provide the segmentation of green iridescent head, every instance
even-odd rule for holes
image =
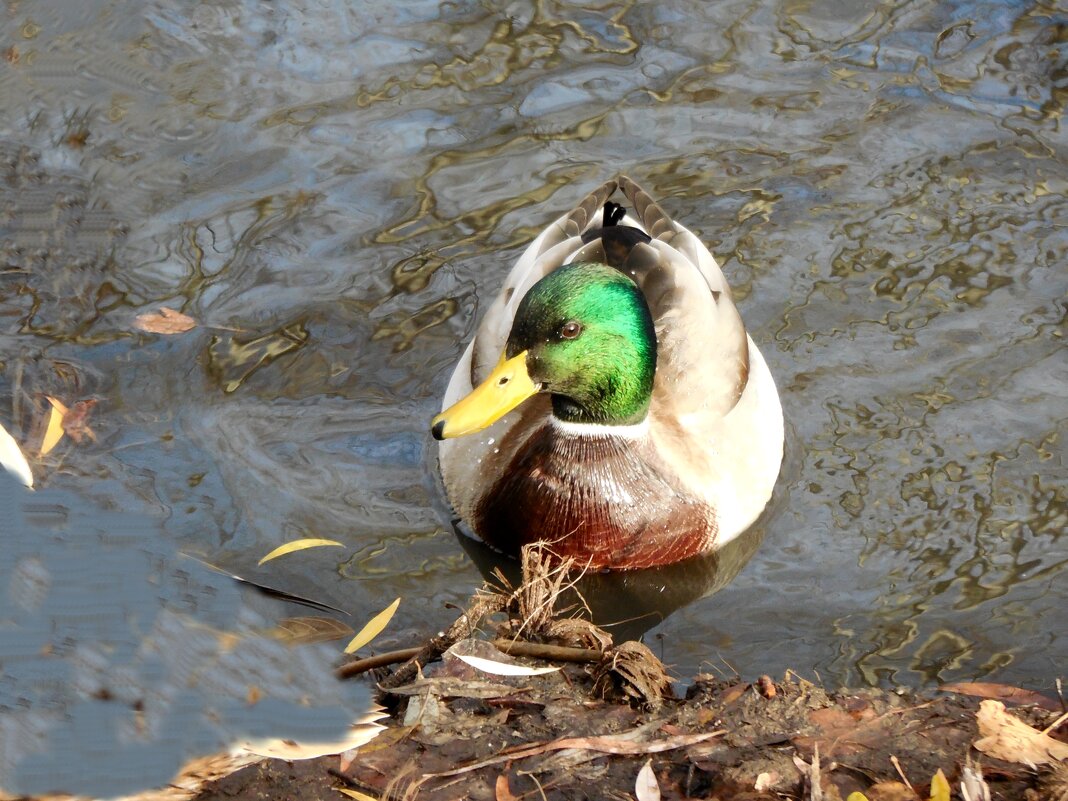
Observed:
[[[560,268],[536,283],[520,302],[506,348],[507,358],[526,350],[526,364],[531,380],[552,395],[554,415],[569,422],[628,424],[642,421],[648,409],[656,366],[656,340],[653,322],[643,295],[631,279],[618,270],[601,264],[574,264]]]
[[[656,368],[656,337],[652,318],[642,293],[628,276],[604,264],[587,263],[562,266],[536,283],[520,301],[502,359],[488,378],[468,395],[433,419],[432,432],[437,439],[466,435],[485,428],[533,395],[542,392],[551,394],[554,416],[568,422],[628,426],[642,421],[648,411]]]

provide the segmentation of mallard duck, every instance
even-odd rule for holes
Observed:
[[[783,416],[774,381],[757,347],[747,333],[723,275],[708,249],[628,177],[606,182],[543,231],[519,258],[452,374],[440,414],[431,422],[447,496],[473,535],[507,554],[538,540],[590,569],[637,569],[673,563],[724,546],[752,524],[770,499],[783,456]],[[629,203],[630,210],[609,200],[618,188]]]

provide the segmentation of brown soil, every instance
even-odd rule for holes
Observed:
[[[449,630],[427,642],[406,664],[389,673],[380,667],[376,676],[382,702],[390,712],[387,729],[348,758],[336,755],[302,762],[262,761],[203,786],[197,801],[292,799],[335,801],[341,797],[433,801],[543,799],[704,799],[840,801],[862,791],[869,801],[926,801],[935,773],[941,770],[952,786],[952,798],[981,801],[987,791],[992,799],[1068,801],[1068,765],[1042,773],[1021,761],[1004,761],[976,752],[978,698],[960,694],[925,695],[869,690],[832,692],[791,674],[776,683],[765,675],[752,682],[706,675],[695,676],[682,698],[676,697],[663,665],[643,644],[628,641],[612,648],[611,637],[591,623],[556,612],[568,569],[535,548],[523,551],[523,579],[514,591],[500,575],[500,588],[481,591]],[[1051,725],[1063,711],[1063,702],[997,685],[970,685],[964,690],[1013,703],[1015,716],[1039,730]],[[463,656],[560,669],[540,675],[504,676],[471,667]],[[503,655],[500,650],[519,642],[527,649],[550,645],[542,659]],[[492,614],[503,617],[494,644],[479,634],[479,624]],[[643,774],[643,793],[635,785],[646,764],[655,778]],[[971,785],[967,798],[960,787],[965,777]],[[1063,720],[1051,733],[1066,732]]]
[[[977,736],[975,716],[979,700],[959,695],[926,697],[873,690],[832,692],[797,678],[749,683],[698,675],[683,697],[644,705],[606,697],[592,666],[566,665],[556,674],[520,677],[491,676],[470,667],[450,653],[400,694],[385,697],[393,705],[387,730],[363,747],[343,771],[339,756],[292,763],[267,759],[206,786],[198,801],[222,799],[341,799],[343,788],[374,798],[441,800],[470,799],[634,799],[638,772],[649,759],[663,799],[730,799],[778,801],[813,797],[797,760],[810,763],[819,748],[822,798],[834,801],[860,790],[872,801],[927,798],[931,777],[942,768],[958,798],[961,768]],[[984,758],[981,767],[994,799],[1054,799],[1057,785],[1024,765]],[[1018,707],[1015,714],[1039,727],[1057,716],[1036,707]],[[453,649],[508,660],[484,641],[467,640]],[[917,788],[914,794],[902,782],[902,774]]]

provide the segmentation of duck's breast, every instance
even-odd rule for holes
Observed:
[[[689,491],[659,456],[648,436],[629,437],[567,433],[557,424],[549,421],[531,435],[479,501],[473,522],[475,530],[488,544],[507,552],[517,552],[523,544],[545,540],[558,555],[571,557],[593,569],[650,567],[675,562],[708,550],[715,545],[717,532],[716,514],[712,506]]]

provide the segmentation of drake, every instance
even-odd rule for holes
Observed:
[[[674,563],[724,546],[753,523],[771,496],[783,456],[783,417],[775,384],[762,356],[745,329],[724,276],[709,251],[689,230],[669,217],[636,182],[622,176],[595,190],[538,236],[514,266],[451,376],[441,412],[432,422],[446,492],[455,509],[477,537],[498,550],[516,554],[524,544],[544,540],[556,552],[592,569],[637,569]],[[619,188],[634,214],[609,199]]]

